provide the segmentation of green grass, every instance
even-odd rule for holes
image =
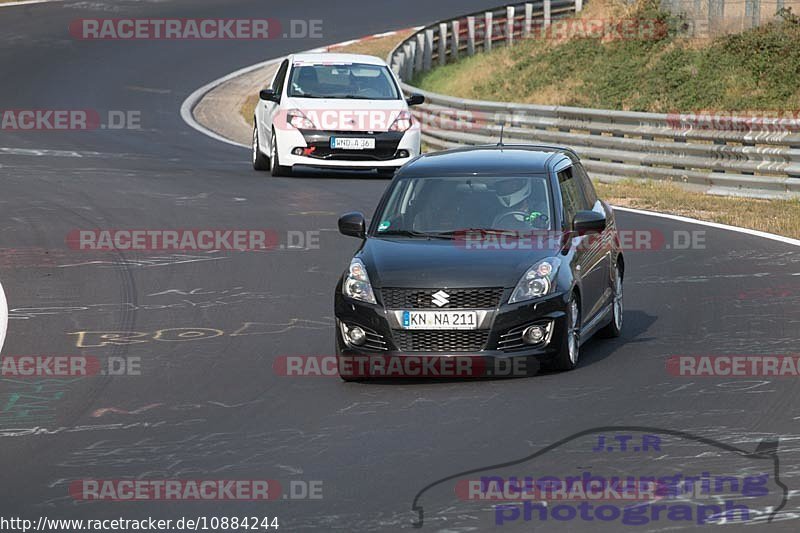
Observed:
[[[793,238],[800,239],[800,199],[774,200],[709,195],[700,192],[688,191],[675,184],[662,181],[643,181],[624,180],[612,183],[595,182],[598,195],[613,205],[643,209],[684,216],[772,233]]]
[[[413,84],[427,90],[466,98],[656,112],[703,110],[797,110],[800,106],[800,23],[795,16],[790,15],[769,24],[738,34],[723,35],[712,39],[689,39],[676,31],[682,22],[657,9],[655,0],[642,0],[631,10],[615,4],[602,4],[592,11],[592,3],[583,18],[635,17],[661,20],[671,29],[660,38],[647,40],[580,38],[558,41],[536,38],[520,41],[511,48],[500,48],[435,69],[418,77]]]

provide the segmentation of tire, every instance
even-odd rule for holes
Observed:
[[[270,160],[272,164],[270,171],[273,177],[285,177],[291,175],[291,167],[280,165],[279,157],[277,147],[276,135],[273,129],[272,133],[270,150],[271,154]]]
[[[566,328],[562,349],[553,360],[551,365],[555,370],[564,371],[573,370],[577,365],[580,354],[580,330],[581,326],[580,303],[574,292],[570,297],[567,307]]]
[[[254,125],[252,143],[252,161],[254,170],[259,171],[265,171],[270,169],[270,158],[261,153],[257,126]]]
[[[613,271],[614,292],[612,302],[612,319],[610,323],[597,332],[599,336],[605,338],[615,338],[620,336],[622,331],[624,310],[623,301],[623,276],[619,264],[616,264]]]

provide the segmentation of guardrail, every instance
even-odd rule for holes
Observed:
[[[404,92],[425,94],[426,103],[413,109],[414,115],[422,123],[423,141],[432,148],[443,149],[459,146],[497,143],[504,124],[504,143],[547,143],[570,146],[578,152],[593,177],[607,182],[625,178],[667,180],[702,188],[713,193],[771,197],[800,197],[800,116],[775,118],[683,113],[666,114],[470,100],[423,91],[411,85],[414,76],[467,55],[489,50],[497,46],[513,46],[515,42],[550,26],[556,19],[573,15],[582,8],[582,0],[544,0],[500,7],[490,11],[467,15],[426,26],[397,45],[388,57],[388,63],[400,77]]]

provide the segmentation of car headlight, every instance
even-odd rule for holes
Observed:
[[[388,131],[397,132],[404,132],[411,128],[412,122],[412,116],[410,112],[406,111],[402,111],[390,126]]]
[[[561,262],[560,258],[552,257],[540,261],[526,271],[518,283],[509,300],[509,303],[514,303],[542,297],[551,293],[555,288],[555,277]]]
[[[343,283],[342,293],[349,298],[375,304],[376,302],[374,295],[366,269],[362,261],[355,257],[351,262],[349,267],[349,271]]]
[[[299,110],[295,109],[287,112],[287,123],[297,129],[315,129],[314,123],[304,114]]]

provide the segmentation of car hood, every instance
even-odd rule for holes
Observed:
[[[304,113],[315,125],[319,130],[330,131],[388,131],[389,126],[393,123],[400,113],[408,109],[405,100],[378,100],[344,99],[289,98],[281,105],[287,110],[296,109]]]
[[[557,247],[531,250],[511,249],[469,249],[457,240],[406,238],[368,238],[358,255],[365,264],[373,287],[426,288],[515,287],[524,272],[539,260],[559,254]]]

